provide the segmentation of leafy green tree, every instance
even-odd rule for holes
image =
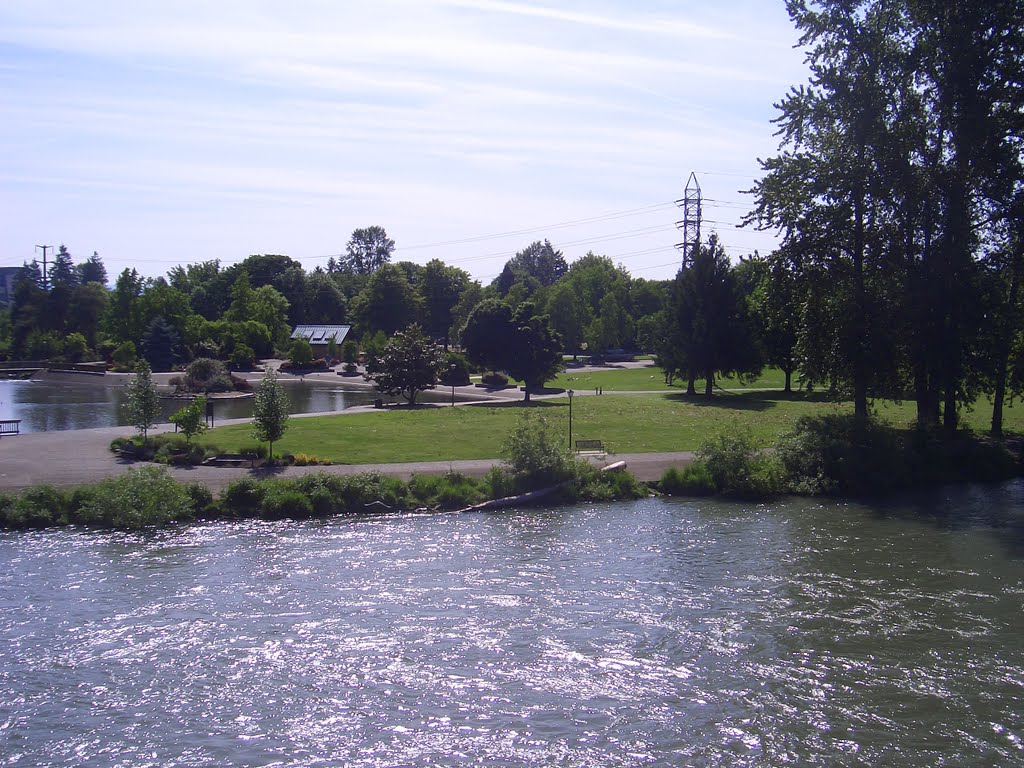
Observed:
[[[65,339],[63,352],[66,361],[73,364],[78,363],[85,359],[88,353],[88,346],[85,338],[81,333],[75,332],[71,332]]]
[[[716,373],[754,374],[761,369],[745,302],[739,290],[727,256],[716,236],[712,235],[707,245],[699,245],[692,253],[692,263],[678,272],[667,316],[666,347],[658,359],[687,377],[689,394],[693,392],[694,377],[702,375],[705,379],[705,396],[712,396]]]
[[[549,240],[542,242],[536,241],[517,253],[514,257],[507,262],[501,274],[495,280],[494,285],[501,296],[507,297],[515,284],[522,284],[526,286],[524,299],[533,296],[539,288],[554,285],[569,269],[561,252],[554,249]]]
[[[370,361],[367,366],[366,379],[374,382],[377,390],[390,395],[400,395],[405,397],[410,405],[415,405],[417,395],[422,391],[435,388],[445,363],[444,353],[418,326],[414,324],[397,334],[387,343],[383,355]]]
[[[253,427],[253,438],[261,442],[269,442],[269,458],[273,462],[273,443],[281,439],[287,430],[289,413],[289,400],[275,373],[268,369],[256,390],[254,406]]]
[[[462,269],[447,266],[440,259],[433,259],[424,266],[419,280],[418,289],[423,311],[423,328],[431,338],[443,338],[445,350],[449,345],[450,330],[455,318],[455,309],[463,292],[470,281],[469,275]]]
[[[352,302],[352,312],[362,334],[380,331],[389,336],[413,323],[419,315],[420,300],[412,288],[403,270],[395,265],[382,264],[370,277],[365,287]]]
[[[95,348],[97,341],[97,335],[110,300],[110,295],[107,289],[97,281],[89,281],[82,284],[75,289],[71,297],[69,312],[69,325],[79,331],[85,337],[87,344],[90,348]]]
[[[799,327],[800,298],[798,276],[784,249],[775,252],[762,262],[763,266],[759,280],[750,298],[751,307],[761,327],[761,338],[767,362],[780,368],[785,374],[784,392],[792,392],[792,376],[797,367],[797,347]]]
[[[306,281],[306,293],[303,322],[310,324],[339,324],[345,322],[347,311],[347,304],[344,296],[334,281],[325,272],[311,274]]]
[[[470,314],[461,335],[462,346],[468,358],[479,367],[494,370],[505,370],[513,343],[514,328],[511,308],[504,301],[497,299],[488,299],[479,303]]]
[[[314,353],[310,342],[305,338],[296,338],[291,343],[289,354],[289,360],[292,365],[297,368],[307,367],[312,362]]]
[[[109,337],[118,341],[131,341],[137,344],[140,340],[143,328],[140,323],[139,302],[143,292],[145,282],[135,269],[126,268],[119,275],[111,294],[103,324]]]
[[[129,381],[125,390],[125,408],[126,414],[132,425],[138,429],[144,441],[148,438],[148,430],[155,424],[160,412],[158,395],[156,387],[152,379],[150,365],[144,360],[140,360],[135,367],[134,375]]]
[[[346,253],[337,266],[342,271],[360,275],[371,275],[389,261],[395,248],[395,242],[388,237],[384,228],[376,225],[354,230],[346,246]]]
[[[535,314],[535,307],[528,302],[521,305],[512,318],[513,328],[513,344],[505,368],[512,377],[524,381],[524,399],[529,403],[531,390],[541,388],[563,368],[561,342],[557,334],[552,331],[547,316]]]
[[[207,429],[206,416],[206,407],[207,401],[205,397],[200,396],[169,417],[170,422],[175,424],[178,430],[185,435],[186,443],[190,445],[193,438]]]
[[[590,323],[589,313],[572,284],[566,281],[560,281],[552,287],[548,294],[546,309],[552,329],[559,334],[562,339],[567,352],[571,351],[575,359],[585,341],[585,332]]]

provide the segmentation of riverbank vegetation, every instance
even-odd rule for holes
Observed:
[[[341,514],[376,513],[390,511],[461,509],[490,500],[509,498],[509,505],[520,503],[519,496],[541,490],[552,491],[544,497],[552,502],[592,501],[637,498],[650,492],[627,472],[603,472],[569,454],[551,423],[538,413],[526,413],[504,443],[505,464],[493,467],[483,479],[452,472],[437,476],[419,475],[406,482],[374,472],[345,475],[318,472],[295,478],[274,478],[272,468],[232,482],[218,498],[199,483],[178,484],[163,467],[144,466],[88,486],[67,490],[49,486],[32,487],[20,494],[0,494],[0,528],[31,529],[71,525],[109,527],[130,530],[202,519],[300,519]]]

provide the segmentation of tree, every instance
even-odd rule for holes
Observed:
[[[659,354],[663,364],[672,368],[673,372],[687,375],[688,393],[692,394],[694,378],[702,375],[705,379],[705,396],[711,396],[716,373],[755,373],[761,369],[744,300],[740,293],[727,256],[716,236],[712,235],[707,245],[700,245],[693,251],[691,264],[681,269],[677,275],[666,318],[665,347]]]
[[[289,354],[289,362],[296,368],[301,368],[309,366],[313,359],[314,352],[308,339],[301,337],[293,340],[290,347]]]
[[[69,313],[69,324],[83,334],[89,347],[95,348],[97,340],[97,334],[110,299],[110,295],[106,288],[97,281],[89,281],[80,285],[72,294]]]
[[[546,315],[537,315],[533,303],[525,302],[513,312],[503,300],[491,299],[482,302],[474,309],[467,321],[462,340],[467,355],[474,363],[496,370],[504,370],[512,376],[525,382],[525,400],[529,402],[531,390],[541,387],[561,369],[562,363],[560,338],[552,331]]]
[[[569,269],[562,253],[554,249],[549,240],[542,242],[536,241],[517,253],[513,258],[508,261],[494,284],[501,296],[507,296],[514,284],[533,282],[533,286],[527,288],[527,297],[532,296],[538,287],[548,287],[554,285]]]
[[[138,303],[144,288],[144,280],[135,269],[126,268],[119,274],[109,301],[104,323],[108,336],[117,341],[127,341],[139,343],[142,331],[139,321],[139,308]]]
[[[423,325],[426,332],[433,338],[444,338],[444,349],[448,349],[450,332],[454,319],[454,311],[464,290],[470,282],[469,274],[460,268],[446,266],[440,259],[433,259],[424,266],[421,273],[418,288],[423,310]]]
[[[179,347],[180,338],[176,330],[161,315],[153,318],[142,338],[142,355],[155,371],[170,371],[180,356]]]
[[[185,435],[187,444],[191,444],[192,438],[201,433],[207,428],[206,417],[206,397],[200,396],[169,417],[170,422],[176,425],[177,429]]]
[[[513,345],[510,350],[509,360],[505,368],[512,377],[524,381],[524,400],[530,402],[531,389],[540,388],[563,368],[561,342],[557,334],[552,331],[546,315],[535,314],[535,309],[532,303],[526,302],[519,307],[513,317]]]
[[[139,430],[145,443],[148,436],[148,429],[154,425],[159,415],[159,402],[157,390],[152,378],[150,366],[145,360],[141,360],[136,364],[134,375],[127,384],[125,392],[125,408],[126,414],[131,424]]]
[[[404,272],[395,265],[384,264],[370,276],[365,287],[352,302],[352,312],[362,334],[381,331],[389,336],[415,322],[419,312],[419,298],[412,289]]]
[[[374,226],[354,230],[346,246],[346,255],[341,259],[340,270],[360,275],[368,275],[373,273],[389,261],[395,248],[395,242],[388,237],[384,227]]]
[[[105,287],[108,279],[107,271],[98,253],[96,251],[85,261],[75,266],[78,277],[78,282],[81,286],[91,282],[98,283]]]
[[[780,368],[785,374],[784,392],[792,392],[792,376],[797,366],[797,349],[799,326],[800,301],[798,276],[793,265],[787,256],[784,248],[774,252],[762,262],[760,278],[750,297],[751,308],[760,325],[760,335],[767,362]]]
[[[445,360],[443,352],[418,326],[414,324],[397,334],[388,342],[382,355],[370,361],[365,377],[368,381],[373,381],[377,390],[390,395],[400,394],[407,399],[409,405],[415,405],[417,394],[424,390],[436,388]]]
[[[337,324],[345,322],[347,311],[347,304],[344,296],[334,281],[325,273],[321,272],[312,274],[305,282],[306,292],[303,322],[310,324]]]
[[[274,371],[268,369],[256,390],[255,397],[252,435],[255,440],[269,443],[269,459],[273,462],[273,443],[282,438],[287,428],[289,415],[289,403],[288,398]]]
[[[79,285],[79,276],[69,252],[65,245],[61,244],[54,259],[49,268],[49,283],[51,288],[60,285],[73,289]]]
[[[590,322],[589,314],[572,284],[567,281],[559,281],[548,294],[546,308],[552,329],[558,333],[562,339],[567,352],[571,351],[575,358],[585,342],[584,333]]]

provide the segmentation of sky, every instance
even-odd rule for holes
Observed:
[[[679,267],[679,201],[692,172],[702,188],[704,237],[715,230],[733,258],[775,246],[774,233],[735,228],[753,201],[745,194],[759,174],[758,159],[777,152],[773,104],[808,75],[782,0],[567,1],[483,0],[297,0],[281,1],[4,0],[0,13],[0,266],[17,266],[43,254],[36,246],[66,244],[76,263],[98,251],[112,279],[127,266],[154,278],[175,266],[214,258],[228,266],[256,253],[287,254],[311,270],[343,252],[353,229],[380,224],[397,243],[393,259],[422,263],[437,257],[487,284],[518,249],[547,238],[571,262],[590,251],[610,257],[637,278],[670,279]]]

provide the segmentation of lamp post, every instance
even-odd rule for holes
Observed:
[[[568,446],[570,453],[572,449],[572,405],[574,390],[568,388],[567,393],[569,400],[569,414],[568,437]]]
[[[449,374],[452,392],[451,397],[451,407],[454,407],[455,401],[455,376],[456,366],[453,362],[449,367]]]

